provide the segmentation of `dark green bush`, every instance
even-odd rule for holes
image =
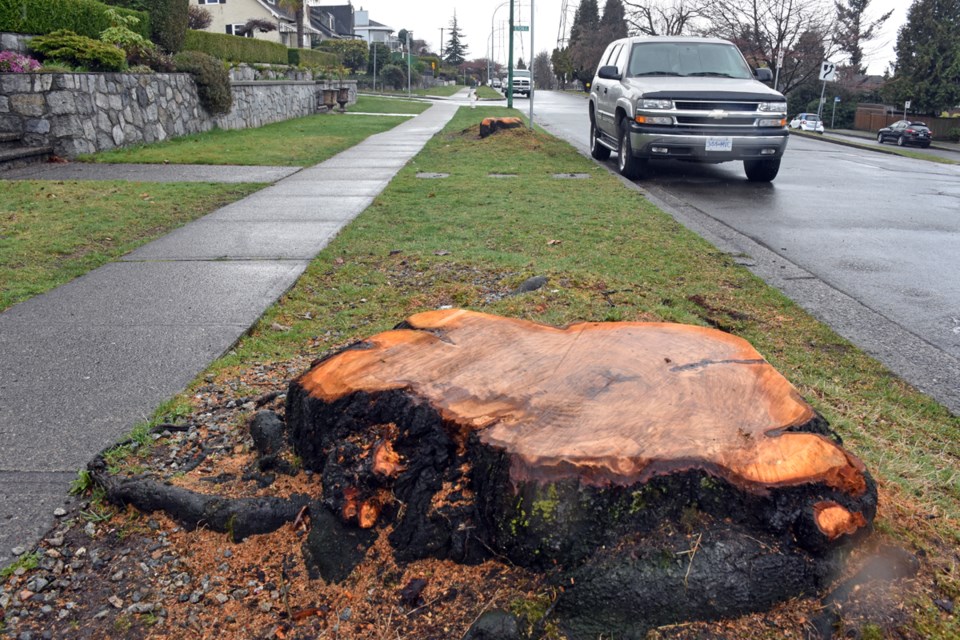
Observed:
[[[381,76],[384,83],[396,90],[400,90],[405,88],[407,84],[406,74],[404,69],[397,65],[391,64],[384,67],[381,72]]]
[[[150,13],[150,37],[155,43],[168,52],[175,53],[182,49],[187,29],[189,14],[190,0],[104,0],[107,4]]]
[[[190,30],[187,33],[182,51],[198,51],[225,60],[233,62],[243,62],[255,64],[288,64],[288,57],[287,48],[279,43],[258,39]]]
[[[92,38],[98,38],[101,32],[111,26],[110,21],[105,14],[109,6],[95,0],[0,0],[0,31],[29,34],[47,34],[60,30],[67,30]],[[132,15],[140,20],[133,29],[145,37],[150,37],[150,21],[147,13],[121,8],[122,15]]]
[[[61,30],[39,36],[31,40],[29,46],[31,50],[41,55],[46,59],[95,71],[123,71],[127,66],[126,55],[123,50],[113,45],[65,30]]]
[[[321,51],[333,53],[341,64],[355,73],[361,71],[366,68],[369,54],[369,46],[367,42],[363,40],[331,40],[323,40],[317,45],[317,49]]]
[[[335,54],[328,52],[306,49],[292,48],[288,50],[288,63],[295,66],[314,67],[328,67],[338,65],[338,58]]]
[[[947,135],[947,139],[952,142],[960,142],[960,128],[955,127],[948,130]]]
[[[201,105],[212,115],[222,115],[228,113],[232,105],[232,95],[228,73],[221,60],[198,51],[182,51],[174,56],[174,61],[177,71],[190,73],[195,81]]]

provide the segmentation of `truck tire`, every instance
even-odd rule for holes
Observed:
[[[647,160],[634,157],[630,140],[629,131],[626,119],[621,119],[618,126],[619,134],[619,146],[618,169],[620,174],[627,179],[634,180],[643,177],[644,171],[646,167]]]
[[[600,132],[596,125],[595,118],[591,114],[590,123],[590,153],[592,158],[602,161],[607,160],[611,154],[611,150],[599,142]]]
[[[748,180],[754,182],[770,182],[777,176],[781,162],[781,158],[769,158],[765,159],[744,160],[744,169]]]

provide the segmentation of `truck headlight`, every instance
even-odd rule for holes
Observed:
[[[781,127],[786,126],[786,119],[761,119],[757,122],[759,127]]]
[[[644,99],[640,101],[640,107],[643,109],[673,109],[673,104],[672,100],[660,99]]]
[[[785,113],[787,108],[786,102],[762,102],[758,104],[758,111],[763,112],[778,112]]]

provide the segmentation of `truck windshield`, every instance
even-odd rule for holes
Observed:
[[[530,74],[529,70],[515,70],[514,69],[513,74],[514,77],[529,78]]]
[[[740,53],[733,45],[720,43],[670,42],[635,43],[631,52],[627,76],[701,76],[724,77],[744,79],[752,78],[753,74]]]

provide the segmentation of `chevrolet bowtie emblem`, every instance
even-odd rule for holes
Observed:
[[[721,119],[725,118],[728,114],[723,110],[717,109],[713,110],[709,113],[709,117],[715,119]]]

